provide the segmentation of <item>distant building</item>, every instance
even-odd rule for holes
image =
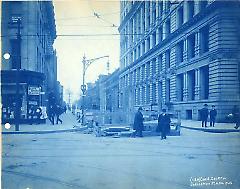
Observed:
[[[57,85],[57,61],[56,52],[53,48],[53,44],[56,37],[56,28],[55,24],[53,3],[50,1],[1,1],[1,36],[2,34],[1,43],[1,48],[2,55],[8,52],[11,56],[9,60],[1,59],[2,64],[1,75],[1,90],[3,119],[14,118],[14,114],[16,86],[16,70],[19,57],[21,58],[20,73],[19,79],[20,83],[21,109],[22,109],[21,118],[25,119],[28,118],[29,109],[33,106],[46,106],[50,92],[55,92]],[[20,28],[21,40],[20,57],[19,52],[17,34],[18,27],[16,22],[19,18],[21,22]]]
[[[111,123],[113,124],[126,122],[126,113],[122,107],[120,107],[120,103],[119,98],[120,94],[119,89],[119,77],[120,69],[118,69],[113,72],[113,73],[109,75],[104,79],[102,80],[101,85],[102,90],[101,101],[102,102],[100,107],[101,111],[104,116],[104,122],[105,124],[109,124]]]
[[[119,29],[120,35],[120,104],[126,111],[128,121],[131,121],[131,113],[139,106],[143,106],[145,110],[154,109],[160,111],[163,107],[173,112],[179,111],[183,119],[199,119],[199,110],[206,102],[209,106],[215,105],[218,112],[217,120],[222,122],[235,104],[240,105],[240,84],[239,79],[240,75],[239,66],[240,54],[239,50],[240,44],[239,36],[240,22],[239,11],[240,13],[240,5],[239,1],[220,1],[216,0],[200,1],[185,1],[121,1],[121,21]]]

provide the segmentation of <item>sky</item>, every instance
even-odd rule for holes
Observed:
[[[58,36],[54,43],[54,46],[57,52],[58,66],[58,79],[64,87],[64,92],[69,89],[72,93],[72,101],[78,99],[80,96],[80,89],[82,82],[82,61],[85,53],[86,59],[91,59],[109,55],[110,70],[110,74],[119,67],[119,54],[120,48],[119,35],[111,35],[114,34],[119,34],[118,30],[120,13],[120,5],[119,1],[87,0],[58,0],[53,2],[54,4],[56,28]],[[97,81],[99,74],[107,74],[107,64],[108,58],[103,58],[92,63],[87,70],[85,79],[87,83]],[[65,92],[64,98],[67,100]],[[71,35],[69,36],[61,36],[63,35]]]

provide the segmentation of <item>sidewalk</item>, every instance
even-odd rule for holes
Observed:
[[[11,129],[6,129],[3,124],[2,127],[2,134],[39,134],[50,133],[71,132],[82,131],[86,129],[86,127],[81,127],[81,125],[77,122],[76,117],[71,112],[67,112],[69,113],[63,114],[59,117],[63,120],[63,124],[53,125],[52,125],[48,119],[45,124],[32,124],[34,125],[24,124],[20,125],[20,131],[15,131],[15,125],[11,125]],[[207,128],[203,127],[201,127],[201,121],[189,120],[181,120],[181,127],[187,129],[197,130],[207,132],[219,133],[234,132],[240,132],[240,128],[236,129],[234,128],[235,124],[233,123],[217,123],[216,122],[215,127],[209,127],[209,123],[208,121],[208,126]],[[144,122],[145,127],[146,126],[150,128],[148,129],[154,131],[157,124],[157,120],[152,121]],[[111,126],[130,126],[125,124],[121,125],[116,124],[114,125],[108,125]],[[172,122],[177,122],[177,120],[173,119],[172,118]]]
[[[240,132],[240,128],[238,129],[236,129],[234,128],[235,124],[233,123],[215,123],[215,127],[210,127],[210,123],[208,121],[206,129],[205,127],[201,127],[201,121],[189,120],[181,120],[181,128],[196,130],[198,130],[206,132],[220,133],[233,132]],[[153,126],[157,124],[157,120],[152,121],[146,122],[145,123],[145,124]],[[177,120],[176,119],[172,119],[172,122],[177,122]]]
[[[21,124],[20,127],[20,131],[15,131],[15,125],[13,124],[10,129],[6,129],[3,123],[2,126],[2,134],[38,134],[51,133],[70,132],[80,131],[83,129],[79,127],[76,127],[76,125],[80,125],[77,122],[76,117],[70,112],[65,113],[60,116],[60,119],[63,120],[63,124],[57,124],[52,125],[50,121],[47,118],[46,123],[47,124],[32,124],[34,125],[26,124]],[[56,123],[56,119],[55,122]]]

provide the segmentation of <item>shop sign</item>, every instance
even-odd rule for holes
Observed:
[[[29,86],[28,89],[28,95],[40,95],[41,89],[42,88],[38,87]]]
[[[31,105],[38,105],[37,101],[29,101],[28,104]]]

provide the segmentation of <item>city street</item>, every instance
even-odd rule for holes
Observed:
[[[167,140],[160,140],[160,137],[127,138],[97,137],[91,134],[75,133],[34,134],[3,135],[2,166],[2,188],[5,189],[54,189],[74,188],[89,189],[141,189],[162,188],[175,189],[198,188],[227,188],[240,189],[239,171],[238,169],[240,162],[240,147],[239,143],[240,137],[239,133],[226,133],[222,134],[212,133],[182,129],[182,135],[179,137],[168,137]]]

